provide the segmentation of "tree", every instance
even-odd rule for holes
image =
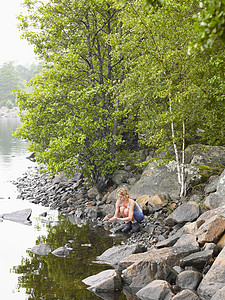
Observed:
[[[18,75],[13,65],[13,62],[7,62],[9,63],[4,63],[0,68],[0,105],[5,106],[3,105],[7,105],[10,109],[15,103],[15,95],[13,95],[13,90],[18,89],[21,87],[19,83]]]
[[[133,67],[132,75],[128,75],[124,81],[124,93],[120,95],[131,106],[138,103],[139,107],[139,132],[145,144],[155,147],[160,151],[170,152],[171,144],[173,147],[177,165],[178,181],[181,186],[181,195],[185,194],[185,172],[184,165],[185,161],[184,150],[187,144],[193,141],[198,128],[205,130],[204,137],[211,137],[208,130],[212,125],[212,109],[215,116],[224,115],[224,110],[222,84],[220,87],[218,101],[219,105],[215,108],[214,104],[215,98],[211,97],[213,88],[210,82],[211,75],[216,70],[212,68],[213,52],[209,50],[204,53],[197,51],[188,56],[189,43],[195,36],[193,16],[197,6],[197,1],[182,1],[178,2],[172,1],[165,2],[162,9],[152,10],[150,6],[145,6],[142,1],[128,1],[125,7],[123,17],[124,31],[129,32],[120,51],[127,53],[130,47],[137,51],[132,63],[126,64],[127,68]],[[224,143],[223,134],[223,121],[217,126],[217,142]],[[217,42],[220,59],[225,47]]]
[[[35,46],[35,52],[43,59],[49,63],[49,68],[30,82],[33,92],[29,93],[20,92],[18,96],[18,102],[21,113],[22,126],[16,135],[30,140],[30,150],[35,151],[39,162],[47,164],[49,172],[57,173],[63,170],[69,175],[79,168],[99,189],[101,187],[102,177],[111,174],[123,158],[129,156],[129,140],[133,141],[135,124],[130,117],[131,112],[124,108],[117,100],[118,89],[113,88],[122,82],[124,76],[122,66],[123,57],[112,59],[110,37],[114,34],[121,35],[121,24],[119,18],[120,10],[114,8],[111,1],[71,1],[67,0],[42,2],[38,1],[26,1],[28,16],[20,16],[21,26],[25,38]]]

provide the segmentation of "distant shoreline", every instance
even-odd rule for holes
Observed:
[[[18,111],[18,107],[13,107],[15,108],[10,109],[4,106],[2,107],[0,107],[0,118],[19,118],[18,113],[19,109]]]

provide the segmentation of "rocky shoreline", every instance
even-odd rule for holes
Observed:
[[[165,166],[159,166],[154,162],[148,164],[141,174],[133,173],[128,166],[115,173],[110,184],[101,195],[95,187],[87,189],[85,180],[79,172],[70,178],[65,178],[64,173],[53,177],[39,173],[41,167],[35,166],[14,183],[18,188],[20,198],[38,204],[58,210],[61,214],[68,216],[76,225],[87,221],[104,228],[114,234],[120,233],[124,224],[117,222],[112,224],[107,221],[108,216],[113,214],[117,188],[126,187],[131,195],[143,208],[145,217],[141,224],[141,229],[139,233],[128,234],[126,239],[121,246],[111,249],[99,259],[109,263],[113,268],[108,275],[97,274],[94,285],[92,278],[84,281],[96,294],[103,293],[103,299],[114,299],[106,294],[126,288],[127,295],[137,295],[133,299],[191,299],[214,300],[225,299],[225,273],[221,270],[225,261],[225,253],[223,249],[225,226],[225,170],[225,148],[195,145],[191,148],[186,149],[187,193],[185,199],[179,199],[179,186],[176,181],[176,172],[173,166],[173,162]],[[218,273],[222,276],[218,281]]]

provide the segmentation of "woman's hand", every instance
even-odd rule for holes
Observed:
[[[115,217],[110,218],[108,221],[110,222],[117,221],[118,218],[114,216]]]

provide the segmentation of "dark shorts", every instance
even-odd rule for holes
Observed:
[[[133,215],[136,221],[139,223],[144,219],[144,215],[143,212],[136,211],[135,210]]]

